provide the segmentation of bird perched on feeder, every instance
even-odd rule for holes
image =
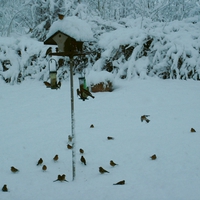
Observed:
[[[121,180],[123,181],[120,181],[112,185],[124,185],[125,184],[125,180]]]
[[[80,148],[79,151],[81,154],[84,154],[84,150]]]
[[[96,98],[89,92],[90,91],[83,88],[81,88],[81,92],[84,94],[93,98]]]
[[[112,160],[110,160],[110,165],[114,167],[114,166],[119,165],[117,164]]]
[[[142,116],[141,117],[141,122],[145,121],[144,120],[148,123],[150,122],[150,120],[146,118],[150,116],[151,115],[144,115]]]
[[[80,160],[83,164],[84,163],[85,166],[86,164],[86,158],[85,160],[84,156],[81,156]]]
[[[106,138],[109,140],[114,140],[114,138],[109,136]]]
[[[52,53],[52,47],[49,47],[46,51],[45,57],[46,57]]]
[[[2,191],[5,192],[7,192],[8,191],[7,186],[5,183],[3,187],[2,186]]]
[[[42,170],[45,171],[47,170],[47,166],[45,165],[43,165]]]
[[[69,143],[67,146],[68,149],[72,149],[72,147]]]
[[[108,173],[110,173],[108,171],[101,167],[99,167],[99,171],[101,174]]]
[[[60,90],[61,86],[61,82],[60,80],[57,84],[57,88],[59,88]]]
[[[57,156],[59,155],[55,155],[53,159],[55,161],[57,161],[59,157]]]
[[[41,157],[38,161],[37,166],[42,164],[43,163],[43,159]]]
[[[12,172],[15,173],[19,171],[18,169],[12,166],[11,169]]]
[[[45,81],[43,83],[45,84],[47,88],[51,88],[51,84],[49,82]]]
[[[150,158],[153,160],[157,159],[157,158],[156,154],[152,155]]]
[[[93,98],[95,98],[89,91],[88,89],[84,89],[83,86],[80,86],[80,91],[78,88],[77,91],[77,96],[79,96],[84,102],[85,98],[86,100],[88,96],[89,96]]]
[[[196,132],[197,131],[193,128],[192,127],[190,131],[192,132]]]

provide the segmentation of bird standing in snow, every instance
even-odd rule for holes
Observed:
[[[72,147],[69,143],[67,146],[68,149],[72,149]]]
[[[19,171],[18,169],[12,166],[11,169],[12,172],[15,173]]]
[[[65,179],[66,175],[64,174],[62,175],[58,175],[57,179],[52,182],[61,181],[61,182],[64,181],[69,182]]]
[[[56,180],[52,181],[54,182],[58,181],[62,181],[62,176],[60,175],[58,175]]]
[[[6,183],[2,188],[3,193],[4,192],[7,192],[8,191]]]
[[[53,159],[55,161],[57,161],[59,157],[58,156],[57,154],[56,154]]]
[[[123,181],[120,181],[112,185],[124,185],[125,184],[125,180],[121,180]]]
[[[43,163],[43,159],[41,157],[38,161],[37,166],[42,164]]]
[[[152,155],[150,158],[153,160],[157,159],[157,158],[156,154]]]
[[[61,181],[64,181],[69,182],[65,179],[66,175],[64,174],[62,175],[61,176]]]
[[[84,152],[84,150],[80,148],[79,151],[82,155]]]
[[[193,128],[192,127],[190,131],[192,132],[196,132],[197,131]]]
[[[115,165],[119,165],[117,164],[112,160],[110,160],[110,165],[114,167]]]
[[[108,173],[110,173],[102,167],[99,167],[99,171],[101,174]]]
[[[86,158],[85,160],[84,155],[83,157],[82,155],[80,160],[83,164],[84,163],[85,166],[86,164]]]
[[[43,165],[42,170],[45,171],[47,170],[47,166],[45,165]]]
[[[148,123],[150,122],[150,120],[146,118],[150,116],[151,115],[144,115],[142,116],[141,117],[141,122],[145,121],[144,120]]]

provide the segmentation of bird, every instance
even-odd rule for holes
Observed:
[[[42,82],[45,84],[47,88],[50,88],[51,86],[52,85],[48,82],[46,81]]]
[[[99,171],[101,174],[108,173],[110,173],[108,171],[101,167],[99,167]]]
[[[157,158],[156,154],[155,154],[150,157],[153,161],[154,160]]]
[[[37,166],[42,164],[43,163],[43,159],[41,157],[38,161]]]
[[[86,158],[85,160],[84,156],[81,156],[80,160],[83,164],[84,163],[85,166],[86,164]]]
[[[47,170],[47,166],[45,165],[43,165],[42,170],[45,171]]]
[[[57,161],[59,157],[57,156],[59,155],[55,155],[53,159],[55,161]]]
[[[73,148],[69,143],[67,146],[68,149],[72,149]]]
[[[61,82],[60,80],[57,84],[57,88],[61,88]]]
[[[109,136],[106,138],[109,140],[114,140],[114,138]]]
[[[47,56],[52,53],[52,47],[49,47],[46,51],[45,57],[46,56]]]
[[[70,135],[68,135],[68,142],[72,142],[72,136]]]
[[[62,176],[60,175],[58,175],[56,180],[52,181],[54,182],[58,181],[62,181]]]
[[[124,185],[125,184],[125,180],[120,181],[119,182],[112,184],[115,185]]]
[[[52,182],[61,181],[61,182],[64,181],[68,182],[65,178],[66,175],[65,174],[61,175],[58,175],[57,179]]]
[[[197,131],[193,128],[192,127],[190,131],[192,132],[196,132]]]
[[[82,155],[84,152],[84,150],[80,148],[79,151]]]
[[[5,192],[7,192],[8,191],[7,186],[5,183],[3,187],[2,186],[2,191]]]
[[[110,165],[114,167],[115,165],[119,165],[117,164],[112,160],[110,160]]]
[[[82,93],[93,98],[95,98],[89,91],[83,88],[81,88],[81,93]]]
[[[142,115],[141,118],[141,122],[145,121],[144,120],[148,123],[150,122],[150,120],[146,118],[150,116],[151,115]]]
[[[12,166],[11,169],[12,172],[15,173],[19,171],[18,169]]]
[[[64,174],[62,175],[61,176],[61,181],[64,181],[69,182],[65,179],[66,175]]]
[[[91,123],[90,128],[94,128],[94,125],[92,124]]]

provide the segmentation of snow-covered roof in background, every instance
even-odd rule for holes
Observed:
[[[78,41],[90,41],[94,40],[93,35],[93,33],[90,26],[87,22],[82,20],[75,16],[70,16],[72,17],[66,17],[62,20],[55,21],[51,26],[48,35],[47,33],[47,38],[49,38],[57,32],[60,31],[69,36],[77,40]]]

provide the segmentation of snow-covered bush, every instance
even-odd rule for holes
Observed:
[[[20,83],[22,81],[28,76],[34,78],[38,77],[37,78],[39,79],[43,77],[46,72],[46,63],[44,58],[45,56],[45,52],[46,48],[44,48],[43,44],[35,40],[24,37],[21,37],[17,39],[10,37],[5,37],[0,39],[0,76],[1,76],[3,80],[12,84],[16,83]]]
[[[136,20],[129,20],[124,21],[126,28],[119,28],[113,31],[104,33],[100,36],[99,45],[104,50],[101,55],[100,59],[96,61],[93,67],[94,70],[106,70],[113,73],[117,76],[123,78],[128,78],[137,77],[144,78],[147,76],[158,76],[162,78],[169,78],[186,79],[191,78],[196,80],[200,80],[200,58],[199,54],[200,48],[199,27],[200,23],[197,17],[181,21],[175,21],[168,23],[164,23],[152,22],[151,20],[139,18]]]
[[[87,75],[92,71],[100,72],[105,71],[109,72],[115,77],[126,79],[138,77],[143,79],[149,76],[157,76],[164,79],[189,79],[200,80],[200,38],[199,34],[200,30],[200,21],[198,17],[185,19],[181,21],[175,21],[167,23],[161,22],[154,22],[149,19],[141,18],[134,19],[130,18],[125,19],[119,23],[111,23],[101,20],[91,19],[90,23],[95,37],[98,42],[90,42],[84,44],[84,50],[91,52],[85,56],[80,56],[74,57],[74,74],[78,73],[82,74],[84,71]],[[26,37],[13,38],[3,37],[0,40],[0,77],[7,82],[14,84],[22,81],[27,77],[38,80],[47,81],[49,77],[48,59],[45,54],[48,47],[34,39]],[[55,57],[58,64],[57,69],[57,75],[59,80],[66,79],[69,77],[69,57]]]

